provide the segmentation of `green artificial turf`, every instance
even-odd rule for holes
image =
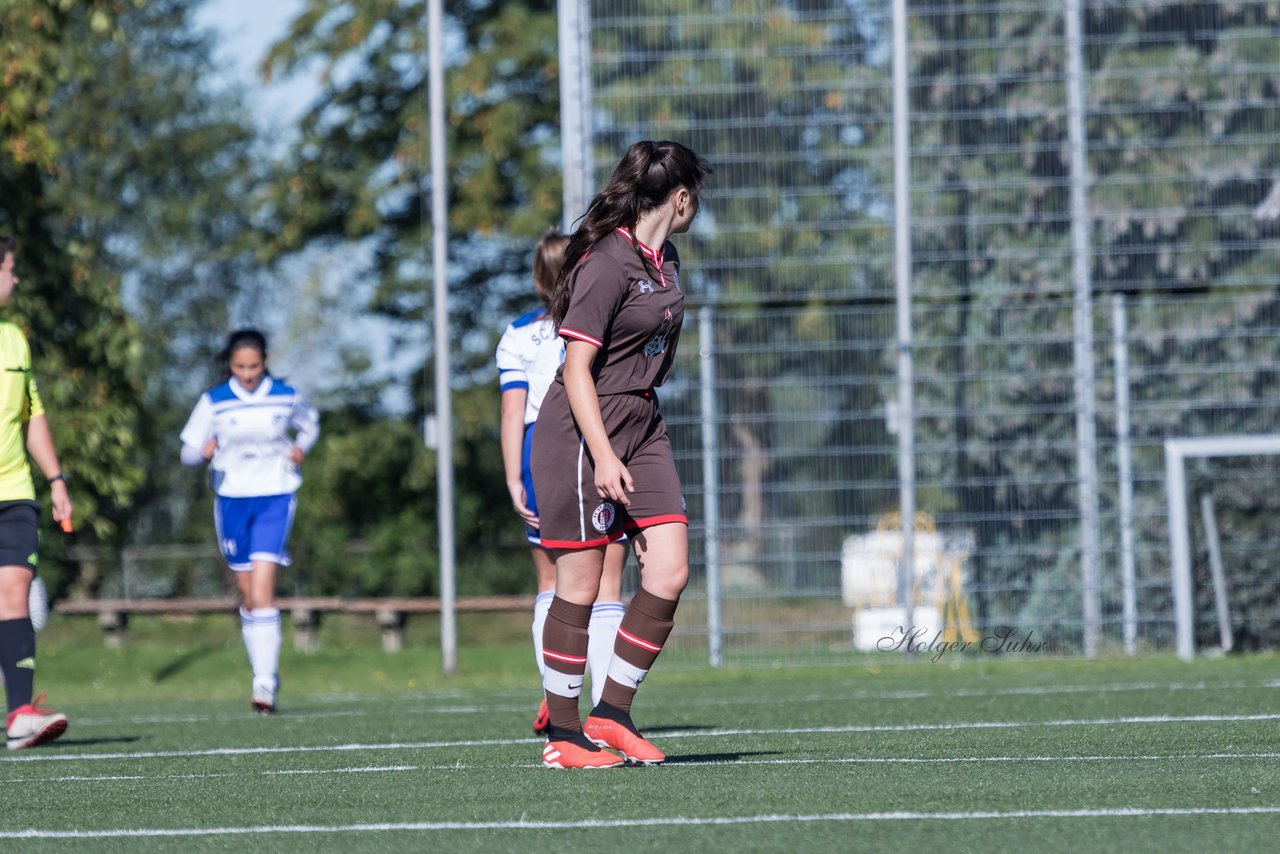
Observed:
[[[657,665],[633,709],[638,723],[672,758],[662,767],[567,773],[540,768],[540,742],[528,730],[538,690],[524,621],[477,617],[463,624],[458,674],[444,677],[431,628],[411,626],[404,652],[384,654],[370,625],[331,623],[311,656],[285,650],[280,715],[265,719],[248,713],[248,671],[235,627],[228,618],[136,621],[124,650],[104,650],[91,621],[58,621],[42,637],[37,684],[72,720],[66,736],[48,747],[0,756],[0,850],[49,851],[315,851],[947,851],[1269,851],[1280,836],[1280,657],[1265,655],[1182,662],[1162,657],[1092,662],[1059,659],[958,657],[937,662],[851,655],[843,666],[708,670]]]

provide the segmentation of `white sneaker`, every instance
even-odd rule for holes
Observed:
[[[275,699],[276,692],[275,687],[258,683],[254,683],[251,702],[251,708],[257,713],[266,715],[274,714],[276,710]]]
[[[9,713],[7,720],[7,747],[11,750],[30,748],[57,738],[66,731],[68,724],[66,716],[48,709],[38,708],[38,704],[44,702],[44,693],[37,696],[34,704],[26,704]]]

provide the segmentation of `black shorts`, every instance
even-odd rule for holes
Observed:
[[[0,501],[0,566],[25,566],[34,572],[38,563],[38,523],[41,504],[33,500]]]
[[[629,508],[601,498],[595,488],[593,462],[570,411],[563,385],[554,382],[542,404],[532,446],[531,469],[537,492],[542,546],[553,549],[578,549],[603,545],[651,526],[674,522],[688,524],[684,499],[666,428],[653,393],[600,395],[601,414],[612,447],[631,475],[636,490],[629,495]]]

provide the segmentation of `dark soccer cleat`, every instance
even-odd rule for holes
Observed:
[[[544,697],[540,702],[532,725],[532,729],[535,735],[546,737],[550,731],[550,719],[548,705]]]
[[[625,713],[617,712],[620,721],[593,713],[586,718],[583,729],[584,735],[597,746],[611,749],[621,754],[629,764],[640,765],[654,765],[663,763],[667,757],[662,751],[642,736]]]

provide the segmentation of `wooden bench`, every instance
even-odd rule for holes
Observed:
[[[275,601],[281,612],[288,612],[293,627],[295,650],[313,652],[318,646],[317,632],[322,614],[329,613],[372,614],[381,628],[383,650],[395,653],[403,648],[403,629],[409,614],[440,613],[440,600],[435,597],[391,598],[282,597]],[[168,615],[218,613],[234,614],[238,608],[238,600],[232,597],[196,598],[62,601],[55,604],[53,612],[67,615],[95,615],[104,633],[104,645],[114,648],[122,646],[130,614],[155,614]],[[461,597],[454,602],[457,612],[504,612],[532,610],[533,598],[529,596]]]

